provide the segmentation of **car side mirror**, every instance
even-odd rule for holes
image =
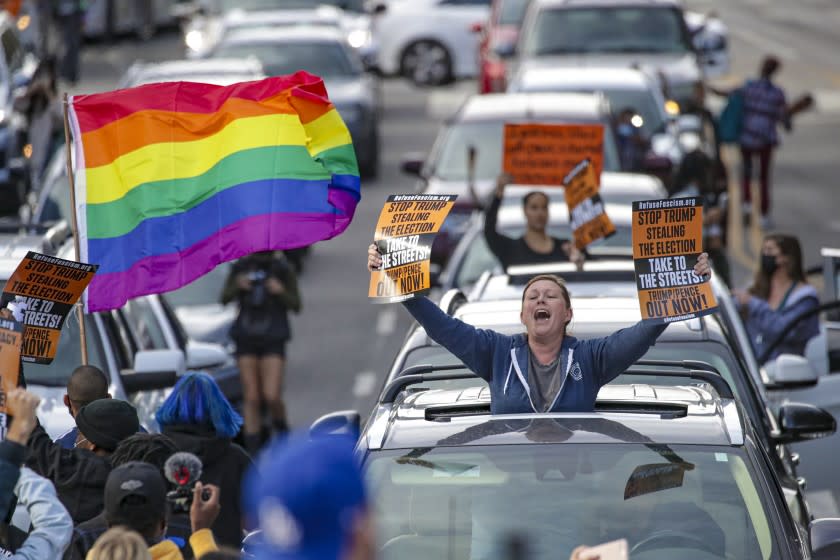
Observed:
[[[787,403],[780,406],[778,414],[779,424],[781,431],[780,440],[787,443],[817,439],[831,435],[836,431],[836,421],[832,415],[826,411],[813,405],[801,403]]]
[[[147,350],[136,352],[133,370],[123,370],[120,375],[125,391],[130,394],[142,391],[148,391],[173,387],[179,377],[185,372],[185,360],[184,353],[179,350],[165,350]]]
[[[812,367],[810,363],[805,357],[791,354],[781,354],[774,360],[763,365],[764,369],[769,378],[773,381],[775,388],[802,388],[815,385],[818,381],[819,377]]]
[[[404,156],[401,162],[401,171],[406,174],[422,177],[422,171],[424,163],[424,159],[418,154],[411,153]]]
[[[200,342],[191,340],[187,343],[186,352],[186,365],[187,369],[194,370],[218,367],[230,360],[230,356],[221,345],[212,343]]]
[[[826,560],[840,558],[840,519],[836,518],[825,518],[812,521],[809,528],[812,557],[813,560]]]
[[[338,435],[350,435],[357,439],[360,432],[360,414],[354,410],[343,410],[324,415],[317,419],[311,424],[309,432],[313,436]]]

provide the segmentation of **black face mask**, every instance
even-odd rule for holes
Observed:
[[[778,267],[776,260],[776,256],[766,255],[762,255],[761,260],[761,268],[762,272],[768,275],[772,275]]]

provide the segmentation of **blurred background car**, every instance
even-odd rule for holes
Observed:
[[[303,69],[324,79],[330,99],[338,111],[351,133],[360,171],[363,177],[369,178],[377,176],[379,163],[379,121],[381,109],[381,97],[377,78],[366,71],[340,31],[331,28],[302,26],[283,29],[282,34],[272,27],[248,28],[236,30],[228,34],[206,56],[210,58],[237,58],[253,56],[261,62],[267,76],[287,75]]]
[[[188,57],[199,57],[211,50],[229,31],[243,27],[262,26],[277,27],[303,25],[319,25],[336,27],[344,33],[348,43],[366,65],[374,65],[376,57],[376,48],[371,29],[371,16],[366,12],[363,0],[320,0],[316,2],[311,0],[198,0],[193,2],[187,2],[178,7],[178,11],[183,20],[183,36]]]
[[[86,38],[111,38],[117,35],[126,34],[134,34],[143,39],[151,38],[161,27],[170,27],[176,25],[177,21],[173,10],[180,0],[90,0],[87,5],[84,17],[83,33]]]
[[[411,80],[414,84],[423,86],[447,84],[458,78],[474,76],[479,72],[476,56],[479,38],[476,32],[489,15],[490,0],[393,0],[389,3],[376,3],[373,27],[374,38],[378,48],[377,62],[378,68],[384,75],[401,75]]]
[[[694,98],[696,89],[705,78],[704,58],[696,49],[680,3],[673,0],[652,0],[643,4],[632,0],[531,0],[524,18],[515,50],[515,62],[508,65],[508,77],[531,65],[552,65],[556,67],[608,66],[617,67],[637,66],[655,74],[662,73],[667,95],[681,105],[689,105]]]
[[[256,57],[243,58],[190,60],[171,61],[160,63],[151,63],[137,62],[128,69],[119,82],[119,88],[128,88],[153,83],[180,81],[197,82],[223,86],[229,85],[234,83],[258,80],[265,77],[262,65]]]

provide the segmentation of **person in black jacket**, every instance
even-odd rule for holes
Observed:
[[[179,449],[195,454],[202,462],[201,482],[219,486],[221,513],[211,528],[218,543],[237,548],[241,545],[243,530],[240,491],[243,477],[252,465],[251,459],[246,452],[232,441],[244,422],[227,400],[212,377],[204,372],[191,372],[182,377],[156,413],[156,418],[164,434],[173,440]]]
[[[281,252],[265,251],[243,257],[233,266],[223,291],[221,300],[224,304],[236,300],[239,304],[239,313],[231,329],[231,336],[236,346],[237,363],[240,371],[243,393],[244,430],[243,439],[250,453],[254,453],[262,446],[262,406],[266,405],[270,411],[275,430],[279,432],[287,431],[288,427],[282,393],[286,343],[291,337],[288,311],[299,312],[301,305],[296,278],[293,268]]]
[[[99,514],[103,508],[103,493],[106,479],[112,468],[109,457],[121,441],[138,432],[140,425],[135,408],[127,402],[116,399],[100,399],[83,406],[76,415],[76,423],[79,430],[79,437],[73,449],[65,449],[53,441],[39,423],[29,438],[27,446],[29,452],[26,465],[38,474],[52,481],[56,488],[59,499],[69,512],[75,524],[83,522]]]
[[[570,240],[551,237],[546,231],[549,217],[549,200],[547,195],[540,191],[533,191],[523,197],[523,209],[526,219],[526,231],[521,237],[514,239],[497,232],[497,216],[502,201],[504,190],[510,179],[509,175],[503,174],[498,177],[495,194],[486,212],[484,232],[488,246],[506,270],[510,266],[520,265],[572,261],[582,267],[584,256]]]

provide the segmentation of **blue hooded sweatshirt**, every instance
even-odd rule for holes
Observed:
[[[510,336],[490,330],[476,328],[446,314],[436,305],[425,297],[406,300],[403,304],[431,338],[459,358],[469,369],[488,382],[491,393],[491,414],[509,414],[539,412],[532,402],[528,376],[529,350],[525,334]],[[622,373],[650,348],[668,325],[646,323],[642,321],[630,327],[619,330],[608,337],[584,340],[565,335],[560,350],[561,363],[565,364],[566,377],[547,412],[586,412],[593,411],[598,390]]]

